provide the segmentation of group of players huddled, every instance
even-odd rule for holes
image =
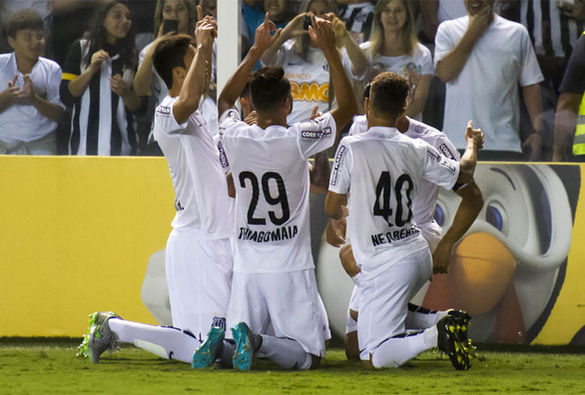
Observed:
[[[358,108],[351,84],[340,59],[330,21],[312,16],[308,34],[316,41],[328,60],[337,106],[325,114],[314,113],[310,120],[288,125],[287,118],[292,109],[291,86],[280,67],[264,67],[250,76],[255,64],[281,33],[267,17],[257,29],[254,44],[218,97],[219,140],[215,141],[198,108],[209,86],[213,42],[218,34],[215,20],[208,15],[197,23],[194,43],[189,35],[171,35],[158,43],[153,56],[154,67],[169,89],[169,95],[157,106],[153,133],[167,160],[175,193],[176,214],[166,248],[166,266],[173,327],[154,326],[124,320],[110,311],[91,314],[90,328],[79,350],[97,364],[102,353],[120,343],[131,343],[162,357],[185,362],[200,370],[214,365],[248,371],[257,357],[269,359],[284,369],[318,369],[330,335],[326,311],[318,292],[310,245],[309,202],[310,185],[330,170],[327,160],[310,165],[307,159],[333,146],[341,130],[355,117]],[[478,151],[483,143],[483,134],[469,123],[465,132],[467,147],[462,157],[442,132],[404,116],[409,94],[408,81],[394,73],[384,72],[375,77],[364,93],[365,116],[356,116],[350,134],[340,141],[332,166],[325,209],[330,218],[326,236],[329,243],[341,247],[341,264],[356,283],[349,308],[346,354],[370,368],[397,367],[426,350],[436,347],[447,354],[455,369],[469,369],[473,348],[467,334],[471,316],[459,310],[431,311],[408,303],[433,273],[445,273],[448,268],[451,248],[471,225],[482,206],[482,195],[473,180]],[[441,230],[432,217],[439,187],[455,190],[462,200],[452,225],[441,239]],[[234,106],[247,84],[255,111],[243,120]],[[352,244],[346,245],[346,228]]]

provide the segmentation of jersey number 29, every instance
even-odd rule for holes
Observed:
[[[284,181],[278,172],[266,172],[261,178],[262,191],[265,199],[268,204],[273,205],[281,204],[282,217],[277,217],[274,211],[269,211],[268,214],[271,222],[275,225],[281,225],[288,221],[290,217],[290,211]],[[248,224],[257,225],[266,225],[266,219],[253,217],[259,200],[260,190],[258,179],[255,174],[249,171],[244,171],[239,174],[240,187],[246,188],[246,180],[249,180],[252,188],[252,196],[248,210],[247,217]],[[277,187],[278,195],[274,197],[270,194],[269,184],[270,180],[275,180]]]
[[[411,204],[412,206],[411,192],[413,188],[413,182],[411,178],[408,174],[403,174],[397,179],[393,189],[391,177],[389,171],[383,171],[380,176],[376,186],[376,198],[373,209],[373,216],[381,216],[385,219],[389,226],[394,226],[390,218],[394,215],[394,222],[396,226],[401,227],[411,220],[412,215]],[[396,208],[391,208],[391,201],[392,189],[396,196]],[[406,212],[406,217],[403,216]]]

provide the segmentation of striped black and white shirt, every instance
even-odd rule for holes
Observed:
[[[122,98],[111,90],[110,78],[116,74],[121,74],[127,82],[131,84],[136,70],[126,68],[115,46],[108,45],[103,48],[110,56],[110,60],[102,63],[100,72],[95,74],[86,89],[80,97],[76,98],[71,95],[68,89],[68,83],[83,73],[89,67],[84,60],[89,50],[88,40],[82,39],[77,41],[72,45],[64,65],[61,88],[62,100],[73,106],[72,111],[68,146],[70,155],[98,155],[102,156],[135,154],[137,146],[137,136],[134,117],[124,105]]]
[[[535,52],[540,55],[554,56],[558,58],[568,58],[578,39],[583,31],[583,22],[566,17],[559,8],[555,0],[522,0],[520,4],[520,9],[519,22],[523,24],[527,29],[534,44]]]

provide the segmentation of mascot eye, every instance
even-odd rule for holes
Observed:
[[[486,221],[500,231],[502,231],[503,227],[503,218],[498,208],[492,205],[488,205],[486,209]]]
[[[438,203],[435,207],[434,218],[438,225],[442,227],[444,224],[445,220],[445,216],[444,212],[442,208]]]

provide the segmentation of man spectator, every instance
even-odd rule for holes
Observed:
[[[556,108],[555,121],[555,138],[553,158],[554,161],[560,161],[575,160],[577,156],[581,162],[585,159],[585,128],[585,104],[582,100],[585,89],[585,34],[578,41],[569,62],[566,73],[561,84],[559,97]],[[571,134],[575,131],[571,156],[570,149]]]
[[[45,42],[42,18],[38,13],[30,9],[25,9],[16,13],[10,18],[7,31],[8,41],[14,52],[0,55],[0,86],[2,90],[0,94],[0,154],[17,154],[56,155],[56,132],[57,124],[63,113],[63,106],[60,100],[59,89],[62,72],[57,63],[39,56],[44,53]]]
[[[539,84],[543,79],[528,33],[522,25],[507,20],[494,13],[494,0],[465,0],[467,16],[444,22],[439,26],[436,38],[435,59],[436,74],[446,85],[446,102],[443,129],[459,149],[465,148],[465,140],[456,132],[465,127],[467,120],[471,118],[485,133],[484,151],[479,155],[481,160],[535,160],[539,158],[543,136],[541,122],[542,102]],[[522,143],[519,128],[520,114],[518,82],[521,86],[524,99],[534,131]]]

